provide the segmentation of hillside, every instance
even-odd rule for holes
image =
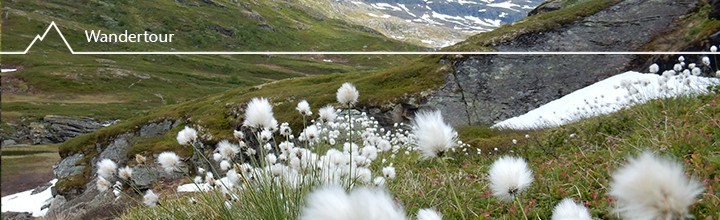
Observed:
[[[97,202],[110,197],[95,198],[96,163],[102,158],[112,159],[120,164],[132,164],[134,155],[139,153],[150,157],[167,150],[176,151],[183,159],[192,156],[192,149],[178,145],[176,134],[186,125],[195,126],[203,135],[200,139],[208,145],[213,145],[223,139],[233,139],[233,130],[240,128],[247,102],[254,97],[266,97],[271,100],[277,121],[290,121],[296,134],[302,123],[295,110],[298,100],[307,99],[313,110],[334,102],[336,89],[344,82],[353,82],[361,92],[357,107],[387,126],[397,122],[408,122],[419,109],[438,108],[453,126],[472,125],[461,130],[462,139],[472,144],[470,151],[480,149],[484,152],[521,152],[509,148],[511,138],[520,138],[525,131],[498,131],[483,127],[496,121],[519,115],[595,82],[630,69],[647,67],[631,64],[637,60],[652,61],[654,57],[624,56],[586,56],[560,57],[538,56],[422,56],[381,70],[357,70],[342,74],[318,75],[280,80],[254,87],[235,88],[179,104],[163,106],[147,113],[72,139],[59,146],[63,161],[58,168],[57,193],[68,201],[58,207],[90,215],[104,207]],[[624,46],[629,50],[641,50],[668,32],[679,38],[688,38],[692,41],[673,41],[678,48],[709,47],[705,39],[720,29],[716,20],[708,19],[709,5],[700,4],[696,7],[667,0],[656,4],[660,10],[643,1],[631,0],[585,1],[560,9],[539,14],[489,32],[477,35],[447,50],[547,51],[566,50],[616,50]],[[648,148],[657,145],[656,139],[668,137],[644,133],[647,124],[657,129],[669,129],[658,125],[664,115],[658,115],[666,108],[671,108],[676,123],[683,124],[683,119],[691,117],[696,126],[716,113],[715,108],[705,109],[697,115],[691,109],[668,107],[661,102],[654,102],[636,111],[582,122],[572,126],[531,132],[543,139],[529,139],[525,144],[532,147],[521,153],[538,164],[582,160],[598,168],[616,167],[616,163],[636,148],[635,144],[647,137],[656,138],[644,143]],[[463,157],[450,163],[458,173],[466,172],[463,198],[488,197],[470,189],[479,186],[482,173],[463,170],[485,170],[488,163],[483,157]],[[697,150],[700,157],[693,167],[717,159],[708,152],[712,136],[693,136],[701,148]],[[398,167],[420,173],[429,173],[440,179],[437,168],[417,162],[412,158],[398,163]],[[673,155],[685,159],[698,157],[684,154],[690,146],[681,141],[684,133],[680,132],[665,144],[670,145]],[[717,96],[705,96],[698,99],[679,99],[695,109],[716,102]],[[597,183],[598,176],[607,177],[606,173],[589,175],[580,182],[601,189],[605,182]],[[580,145],[572,141],[564,142],[566,134],[585,130],[581,137],[586,137]],[[578,193],[583,198],[599,203],[604,207],[609,203],[601,197]],[[415,204],[453,207],[450,203],[436,204],[434,200],[414,200]],[[632,119],[645,112],[650,107],[654,113],[636,125]],[[564,187],[558,194],[565,196],[572,188],[555,181],[553,186]],[[399,197],[409,202],[415,195],[411,188]],[[648,22],[637,26],[613,26],[627,21]],[[420,176],[414,182],[433,183],[440,180]],[[714,203],[703,203],[699,210],[712,212]],[[477,210],[454,211],[450,216],[469,215]],[[535,212],[541,216],[549,216],[547,206]],[[550,202],[547,191],[533,193]],[[539,173],[558,176],[562,171],[545,171]],[[655,15],[647,17],[632,17],[633,13]],[[598,157],[586,157],[585,152],[596,152]],[[614,161],[605,161],[603,155],[611,155]],[[505,206],[491,211],[505,213]],[[714,174],[702,173],[703,178],[712,178]],[[446,195],[447,191],[433,191],[437,195]],[[603,211],[592,210],[597,214],[607,217]],[[646,33],[641,36],[626,36],[639,32]],[[488,207],[489,203],[483,202],[474,205]],[[516,209],[509,216],[520,217]],[[431,189],[437,186],[424,185],[422,189]],[[523,98],[515,97],[520,92]],[[164,182],[171,185],[179,182]]]
[[[19,69],[11,73],[3,73],[2,82],[2,134],[3,140],[12,140],[16,143],[38,144],[51,142],[54,137],[46,137],[47,129],[28,129],[31,122],[37,122],[46,127],[53,125],[43,118],[49,115],[78,116],[91,117],[100,123],[146,113],[152,108],[178,103],[234,88],[245,88],[277,80],[315,74],[323,74],[370,70],[409,60],[412,56],[229,56],[165,55],[141,56],[76,55],[71,56],[57,34],[51,31],[46,39],[35,44],[28,55],[4,55],[1,67]],[[118,2],[52,1],[3,1],[2,26],[2,51],[23,51],[35,36],[44,32],[51,21],[55,21],[75,51],[384,51],[417,51],[421,48],[389,39],[364,27],[349,24],[343,21],[327,18],[302,5],[283,1],[122,1]],[[145,32],[176,35],[173,44],[145,43],[90,43],[86,38],[84,30],[101,30],[107,33]],[[34,135],[42,138],[30,139]]]

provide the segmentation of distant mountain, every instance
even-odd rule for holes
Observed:
[[[504,24],[511,23],[527,16],[528,12],[543,2],[543,0],[301,0],[307,5],[318,9],[331,17],[350,21],[354,23],[370,27],[388,36],[393,38],[418,44],[425,46],[440,47],[448,46],[465,39],[471,35],[492,30]]]

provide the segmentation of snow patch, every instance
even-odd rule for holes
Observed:
[[[1,212],[26,212],[31,213],[33,217],[38,217],[45,216],[48,210],[47,208],[41,209],[44,206],[50,203],[53,199],[51,189],[55,184],[58,180],[56,179],[50,180],[51,186],[39,193],[32,195],[31,196],[33,189],[18,193],[10,195],[5,196],[1,198]]]
[[[492,127],[524,130],[545,128],[558,126],[574,122],[585,118],[612,113],[631,106],[655,99],[706,93],[708,86],[720,84],[720,79],[694,76],[680,75],[666,77],[654,74],[646,74],[630,71],[614,76],[573,92],[558,99],[541,106],[522,115],[505,120],[494,125]]]

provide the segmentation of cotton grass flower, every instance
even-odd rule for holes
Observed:
[[[651,66],[650,64],[649,71],[651,73],[657,73],[659,70],[659,66],[656,64],[652,64]]]
[[[372,219],[395,220],[405,220],[406,217],[403,209],[395,203],[390,195],[385,191],[380,189],[360,188],[355,189],[348,194],[340,186],[328,186],[323,188],[317,189],[309,194],[306,201],[306,205],[301,211],[300,220],[351,220]]]
[[[249,103],[245,111],[245,119],[242,126],[247,126],[255,129],[259,129],[264,128],[273,127],[273,121],[275,121],[275,127],[277,123],[274,118],[272,110],[272,107],[269,102],[266,98],[253,98]]]
[[[177,140],[180,145],[185,145],[190,144],[197,139],[197,130],[194,129],[187,126],[182,130],[180,132],[179,130],[178,134],[176,138]]]
[[[326,106],[319,109],[319,119],[323,121],[325,123],[334,122],[337,117],[337,114],[335,108],[329,105]]]
[[[151,190],[147,190],[144,196],[143,197],[143,203],[148,206],[151,207],[155,207],[157,204],[159,200],[159,197]]]
[[[624,219],[683,219],[689,216],[688,207],[694,203],[696,197],[704,191],[702,186],[698,181],[686,178],[682,165],[669,159],[658,157],[648,152],[644,152],[640,156],[629,159],[628,163],[613,174],[609,195],[617,200],[615,212],[620,214]]]
[[[417,220],[442,220],[442,215],[438,212],[432,209],[429,209],[425,208],[427,209],[420,209],[418,212],[417,216]]]
[[[304,116],[308,116],[312,115],[312,112],[309,103],[305,100],[301,100],[303,101],[299,102],[296,108],[300,114]]]
[[[571,198],[566,198],[561,202],[555,206],[551,219],[554,220],[593,220],[589,213],[587,208],[585,206],[575,203]]]
[[[178,168],[180,164],[180,159],[175,152],[163,152],[158,155],[157,160],[157,161],[165,171],[165,172],[170,173],[177,169],[179,169]]]
[[[508,156],[503,156],[495,161],[491,166],[489,172],[490,187],[494,196],[498,198],[501,201],[510,202],[518,195],[524,191],[529,187],[533,180],[532,172],[523,158]]]
[[[389,167],[384,167],[382,170],[383,176],[388,179],[394,179],[396,176],[396,172],[394,167],[392,166],[387,166]]]
[[[147,158],[139,154],[136,154],[135,156],[135,160],[137,164],[145,164],[147,160]]]
[[[119,177],[123,179],[124,180],[128,180],[132,178],[133,170],[131,167],[127,166],[126,167],[118,169],[118,173]]]
[[[710,60],[709,57],[705,56],[703,57],[702,58],[702,63],[707,66],[711,65],[710,64]]]
[[[101,176],[97,179],[96,183],[97,189],[101,192],[103,192],[107,190],[111,187],[112,184],[104,178]]]
[[[218,143],[216,149],[221,156],[221,158],[228,160],[232,160],[235,156],[240,150],[238,146],[229,142],[228,140],[223,140],[219,142]]]
[[[106,179],[110,179],[115,175],[117,167],[116,163],[109,159],[104,159],[97,163],[98,168],[97,173],[98,175]]]
[[[714,45],[710,47],[710,51],[714,53],[715,51],[716,53],[718,49],[717,46]]]
[[[455,130],[450,126],[444,122],[440,111],[422,111],[417,113],[413,124],[413,132],[415,139],[415,143],[420,149],[423,158],[428,158],[441,157],[449,150],[456,146],[457,140],[457,136]]]
[[[336,95],[337,101],[347,107],[350,107],[357,103],[359,97],[359,93],[358,91],[353,84],[346,82],[338,89]]]

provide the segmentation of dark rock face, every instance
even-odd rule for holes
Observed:
[[[75,154],[61,160],[57,165],[53,166],[53,171],[57,179],[58,178],[63,178],[79,174],[81,174],[86,167],[77,165],[76,165],[79,161],[83,159],[84,155],[82,154]]]
[[[480,124],[490,125],[505,119],[522,114],[569,93],[627,69],[627,64],[636,57],[627,55],[497,55],[495,56],[472,56],[455,63],[455,72],[446,76],[446,84],[434,94],[428,97],[427,106],[440,109],[452,125]],[[660,0],[656,1],[626,0],[596,14],[585,18],[575,23],[549,32],[528,34],[497,46],[497,51],[636,51],[655,37],[669,31],[677,18],[687,13],[692,7],[693,0]]]
[[[27,124],[20,124],[16,125],[12,124],[7,124],[15,128],[15,132],[11,134],[3,134],[9,136],[7,140],[3,141],[3,146],[15,144],[43,144],[60,143],[79,135],[91,132],[103,127],[103,124],[108,124],[112,122],[101,122],[92,118],[82,117],[59,116],[53,115],[47,115],[40,121],[34,121]]]
[[[708,16],[709,19],[713,19],[720,20],[720,0],[711,0],[710,3],[712,7],[712,9]]]

